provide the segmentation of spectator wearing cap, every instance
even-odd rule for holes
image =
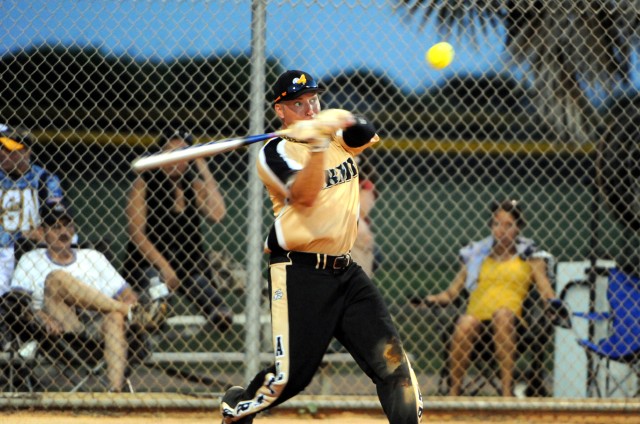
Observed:
[[[39,207],[47,201],[56,202],[63,200],[63,192],[59,178],[42,167],[31,162],[31,146],[34,142],[33,137],[25,130],[12,128],[0,123],[0,268],[0,296],[8,290],[16,259],[16,246],[25,240],[31,240],[37,243],[42,241],[42,236],[38,228],[40,224]]]
[[[75,230],[72,214],[61,202],[46,203],[41,210],[43,234],[46,247],[32,250],[24,254],[18,262],[11,284],[11,289],[30,294],[32,313],[48,335],[58,335],[69,333],[79,334],[87,330],[86,325],[78,318],[77,309],[98,313],[95,318],[101,327],[104,344],[104,357],[107,364],[107,374],[111,391],[121,391],[124,385],[128,346],[125,336],[128,323],[135,323],[148,328],[163,318],[162,311],[155,311],[155,316],[138,305],[138,296],[118,273],[103,254],[93,249],[80,249],[73,247],[72,242]]]
[[[226,214],[225,202],[217,184],[204,159],[200,158],[192,162],[183,162],[142,173],[135,180],[129,194],[126,212],[129,222],[128,229],[130,240],[127,247],[127,258],[123,266],[123,274],[137,287],[145,287],[149,285],[150,276],[159,275],[170,292],[179,291],[196,303],[209,322],[222,330],[226,329],[232,320],[231,312],[217,292],[203,243],[203,238],[200,229],[203,219],[210,223],[219,223]],[[185,147],[193,142],[193,138],[187,131],[171,130],[164,134],[159,143],[162,150],[167,151]],[[155,290],[149,295],[154,299]]]

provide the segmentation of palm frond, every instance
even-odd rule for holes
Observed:
[[[509,63],[526,64],[539,97],[538,108],[541,116],[558,121],[553,123],[560,138],[576,137],[586,140],[592,133],[588,119],[593,113],[583,87],[599,90],[609,95],[622,84],[630,83],[631,76],[633,43],[638,41],[640,33],[640,0],[414,0],[407,11],[411,17],[421,13],[423,22],[434,21],[438,29],[449,37],[462,35],[473,40],[476,46],[482,45],[483,40],[479,33],[486,34],[503,26],[506,31],[505,46],[510,56]],[[582,126],[582,130],[576,132],[576,125]],[[556,118],[549,117],[549,113],[557,114]]]

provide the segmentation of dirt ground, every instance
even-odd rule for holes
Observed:
[[[16,413],[0,412],[0,424],[111,424],[216,424],[220,422],[219,413],[189,412],[144,413],[137,412],[103,413],[44,412],[40,411],[21,411]],[[628,424],[640,422],[637,414],[580,412],[570,411],[537,413],[533,411],[506,412],[502,411],[467,411],[463,412],[447,411],[433,411],[427,413],[421,422],[435,424],[474,424],[492,422],[507,424],[557,424],[561,423],[600,424]],[[347,412],[331,411],[315,414],[299,414],[294,411],[285,410],[261,416],[255,420],[255,424],[295,424],[317,422],[332,424],[382,424],[388,422],[381,413],[369,412]]]
[[[640,424],[640,401],[633,399],[610,399],[605,402],[590,399],[569,401],[549,399],[529,399],[524,401],[516,399],[425,397],[424,402],[426,408],[422,424],[477,424],[481,423],[528,424]],[[40,398],[6,397],[0,407],[0,424],[220,424],[221,417],[215,404],[208,405],[204,399],[197,408],[189,402],[189,407],[166,409],[148,409],[134,403],[141,395],[131,395],[103,393],[74,393],[75,402],[70,403],[68,394],[49,393]],[[298,404],[278,407],[261,414],[255,419],[254,424],[309,424],[316,422],[331,424],[388,424],[380,408],[362,409],[312,407],[308,399],[301,395]],[[167,394],[146,394],[145,400],[148,405],[159,399],[167,400]],[[173,400],[176,405],[197,400],[189,396],[174,394]],[[326,403],[340,401],[339,397],[321,398]],[[49,405],[47,410],[41,405]],[[29,405],[28,400],[36,401]]]

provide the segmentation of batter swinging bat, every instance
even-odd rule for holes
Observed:
[[[289,128],[269,133],[211,142],[159,153],[136,159],[132,164],[133,169],[139,171],[190,160],[201,157],[210,156],[236,149],[240,147],[272,138],[289,135],[299,140],[316,140],[329,136],[337,130],[355,124],[355,119],[351,113],[340,109],[329,109],[320,112],[313,120],[302,120],[297,122]]]
[[[161,167],[159,166],[171,165],[179,162],[192,160],[198,158],[211,156],[272,138],[287,135],[292,131],[288,129],[284,129],[269,133],[215,141],[185,147],[171,151],[161,152],[134,160],[132,164],[133,169],[139,171]]]

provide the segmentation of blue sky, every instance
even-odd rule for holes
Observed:
[[[452,65],[442,71],[433,70],[425,63],[424,54],[431,45],[444,39],[429,22],[419,31],[417,19],[408,20],[403,9],[393,10],[392,0],[297,0],[283,1],[268,1],[267,12],[267,55],[281,58],[282,67],[304,69],[319,77],[353,68],[372,69],[385,73],[404,89],[419,92],[457,73],[476,73],[503,70],[504,42],[499,34],[493,33],[474,46],[465,39],[446,38],[456,48],[456,57]],[[128,53],[141,59],[171,58],[186,54],[211,55],[226,51],[249,52],[251,28],[251,4],[249,0],[225,1],[195,0],[27,0],[2,0],[0,10],[3,15],[3,29],[0,33],[0,53],[44,43],[93,44],[116,54]],[[634,84],[640,88],[640,65],[636,54]]]
[[[5,17],[3,25],[7,32],[0,33],[0,53],[46,42],[93,44],[118,54],[126,53],[142,58],[169,58],[185,54],[209,55],[223,51],[249,51],[251,16],[250,2],[246,0],[217,2],[202,0],[78,1],[42,0],[16,1],[4,0],[0,7]],[[321,6],[316,2],[295,2],[294,6],[280,2],[269,2],[267,9],[267,54],[281,58],[284,68],[302,68],[321,76],[349,68],[367,68],[383,71],[405,89],[419,91],[457,72],[478,72],[501,68],[499,57],[502,52],[502,41],[495,34],[481,50],[475,50],[467,44],[448,39],[456,48],[456,59],[450,67],[443,71],[432,70],[425,62],[424,55],[429,46],[442,40],[430,24],[422,31],[417,30],[417,22],[408,22],[401,12],[393,11],[391,3],[383,0],[363,0],[340,5]]]

